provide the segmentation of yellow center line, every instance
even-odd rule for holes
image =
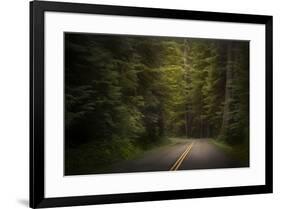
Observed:
[[[177,160],[173,165],[170,170],[174,170],[174,169],[177,165],[181,159],[187,151],[191,145],[187,145],[187,148],[185,150],[180,156]]]
[[[189,144],[185,150],[177,160],[171,168],[170,171],[177,170],[179,168],[183,161],[184,160],[191,149],[194,143],[193,141],[190,145]]]
[[[192,148],[193,144],[193,141],[192,143],[188,150],[182,158],[181,160],[176,167],[175,170],[179,170],[178,169],[181,165],[182,163],[186,158],[188,154]]]

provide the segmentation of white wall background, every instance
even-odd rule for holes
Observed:
[[[10,209],[24,208],[28,207],[28,168],[29,118],[29,4],[27,0],[6,0],[0,2],[0,22],[1,26],[0,39],[0,143],[0,208]],[[111,0],[71,0],[74,2],[81,2],[103,4],[166,8],[209,11],[241,13],[265,14],[274,16],[274,194],[211,198],[135,203],[77,207],[75,208],[112,209],[126,209],[175,208],[179,209],[184,208],[211,208],[222,209],[253,208],[257,209],[266,208],[280,208],[281,202],[281,165],[280,161],[281,157],[281,94],[280,92],[281,86],[281,3],[277,0],[227,0],[157,0],[121,0],[117,1]]]

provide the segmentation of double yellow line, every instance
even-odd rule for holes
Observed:
[[[170,171],[174,171],[178,170],[178,169],[186,157],[190,151],[194,143],[193,141],[190,145],[187,145],[187,148],[185,150],[173,165],[170,169]]]

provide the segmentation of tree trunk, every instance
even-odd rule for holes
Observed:
[[[159,132],[159,136],[162,137],[166,134],[165,133],[164,131],[165,131],[164,112],[162,106],[160,109],[158,121]]]
[[[230,103],[232,88],[232,78],[233,68],[233,64],[232,55],[233,57],[232,48],[232,43],[230,42],[227,47],[227,55],[226,74],[225,95],[224,108],[223,112],[223,116],[220,134],[221,137],[225,137],[227,134],[227,130],[229,126],[230,114],[229,115],[230,109]]]
[[[187,72],[186,73],[187,69],[187,57],[186,59],[187,53],[187,41],[188,40],[184,39],[184,43],[182,44],[184,44],[183,55],[183,60],[184,74],[185,78],[183,79],[187,80],[187,74],[186,76]],[[187,139],[188,137],[188,117],[189,117],[188,113],[188,109],[189,109],[187,105],[185,107],[185,114],[184,118],[185,122],[185,133]]]

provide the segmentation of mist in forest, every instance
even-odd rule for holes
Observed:
[[[125,160],[132,159],[148,150],[161,146],[168,146],[172,139],[209,139],[222,146],[227,146],[234,150],[243,150],[244,159],[248,162],[249,150],[249,41],[185,38],[140,36],[70,33],[64,33],[64,41],[65,67],[64,71],[65,77],[65,175],[77,174],[102,173],[115,163]]]

